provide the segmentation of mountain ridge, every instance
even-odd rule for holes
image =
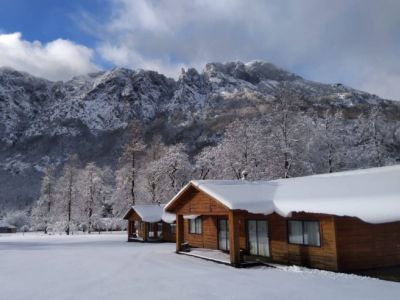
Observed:
[[[67,81],[50,81],[8,68],[0,68],[0,189],[3,194],[0,198],[0,207],[17,207],[28,205],[37,198],[42,171],[49,162],[61,167],[68,153],[78,153],[83,162],[93,160],[102,164],[115,165],[127,136],[128,125],[135,120],[141,122],[149,141],[153,135],[162,135],[167,143],[184,142],[187,146],[189,153],[196,153],[204,146],[217,143],[227,125],[235,119],[256,117],[271,113],[270,107],[275,98],[274,94],[278,85],[284,81],[302,96],[304,113],[318,112],[332,106],[344,111],[347,118],[357,118],[371,107],[378,106],[390,124],[400,122],[400,103],[386,99],[339,84],[327,84],[310,81],[263,61],[248,62],[208,63],[201,73],[193,68],[183,70],[177,81],[155,71],[118,68],[75,77]],[[393,144],[397,147],[396,133]]]

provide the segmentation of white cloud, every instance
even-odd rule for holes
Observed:
[[[31,74],[52,80],[63,80],[68,79],[75,75],[83,74],[100,69],[92,62],[94,53],[91,49],[68,40],[58,39],[45,44],[38,41],[31,42],[22,39],[21,33],[17,32],[9,34],[0,34],[0,66],[14,68],[18,70],[25,71]]]
[[[269,61],[313,80],[332,82],[340,82],[376,93],[381,96],[400,99],[400,86],[391,83],[392,74],[398,74],[400,69],[398,54],[400,47],[400,19],[397,14],[400,9],[400,1],[390,0],[385,1],[363,0],[254,0],[250,1],[242,0],[171,0],[167,1],[149,0],[113,0],[112,10],[108,20],[101,20],[93,31],[99,39],[98,51],[102,58],[119,66],[156,69],[169,75],[177,75],[181,66],[203,67],[206,62],[237,60],[247,61],[258,59]],[[376,69],[378,74],[369,74]],[[388,68],[396,69],[389,73]]]

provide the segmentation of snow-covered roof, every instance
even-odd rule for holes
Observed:
[[[15,226],[11,225],[7,222],[3,220],[0,220],[0,227],[7,228],[16,228]]]
[[[152,223],[163,221],[169,223],[173,223],[175,220],[175,215],[171,213],[165,212],[164,209],[165,204],[158,205],[154,204],[155,205],[147,204],[148,205],[143,204],[145,205],[136,205],[131,207],[125,215],[124,218],[127,216],[131,209],[132,209],[139,215],[142,220],[142,221]]]
[[[230,209],[237,209],[246,210],[252,213],[270,214],[275,212],[284,217],[289,217],[292,212],[305,212],[357,217],[366,222],[373,223],[380,223],[400,221],[400,165],[351,171],[276,180],[252,182],[235,180],[193,180],[176,195],[166,206],[167,207],[178,198],[185,191],[188,186],[192,185],[208,194]]]

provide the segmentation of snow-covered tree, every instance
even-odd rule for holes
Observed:
[[[19,210],[21,211],[12,211],[7,213],[5,219],[7,223],[16,227],[19,231],[23,231],[25,227],[26,228],[29,228],[30,223],[30,219],[27,212],[25,211]]]
[[[144,145],[141,129],[141,124],[135,121],[131,126],[131,132],[130,141],[125,146],[122,154],[119,160],[119,167],[116,173],[116,186],[115,191],[112,196],[112,201],[114,208],[116,214],[122,214],[129,207],[136,204],[137,198],[136,194],[137,190],[137,178],[139,171],[139,155],[145,148],[145,143]]]
[[[185,146],[182,144],[176,144],[168,147],[162,157],[158,161],[162,172],[168,176],[170,189],[172,193],[176,193],[188,180],[188,176],[191,171],[191,166],[189,162],[189,158],[185,150]]]
[[[237,120],[228,125],[225,131],[225,133],[221,142],[212,153],[215,157],[215,165],[218,171],[223,178],[228,178],[241,179],[243,174],[248,173],[249,179],[260,179],[264,177],[267,156],[266,158],[268,143],[267,144],[268,138],[265,128],[261,122],[256,120],[244,121]],[[208,157],[212,160],[212,155]]]
[[[312,166],[312,173],[331,173],[340,170],[344,166],[346,159],[345,151],[346,147],[347,133],[343,128],[345,125],[342,110],[335,108],[331,108],[324,111],[321,116],[314,117],[314,126],[310,126],[309,129],[311,133],[310,148],[308,151],[308,158]]]
[[[301,166],[298,154],[302,153],[302,146],[306,144],[305,138],[308,138],[307,135],[306,125],[308,120],[301,111],[301,97],[287,82],[282,82],[277,87],[275,93],[275,99],[273,104],[272,121],[271,125],[272,131],[272,141],[274,158],[271,163],[277,163],[278,167],[277,173],[278,177],[288,178],[294,174],[302,172],[293,168],[295,167],[300,168]]]
[[[372,106],[363,122],[367,123],[363,126],[362,138],[365,142],[365,148],[364,153],[368,156],[367,158],[370,163],[370,166],[378,167],[394,163],[394,161],[391,156],[384,141],[389,139],[385,135],[390,134],[390,130],[387,126],[385,127],[384,117],[382,112],[380,106]]]
[[[98,167],[93,163],[88,163],[84,169],[80,171],[78,183],[77,182],[79,198],[76,204],[78,208],[77,212],[79,223],[82,228],[87,230],[89,234],[93,231],[94,224],[96,220],[102,217],[102,215],[105,199],[110,193],[110,187],[108,178],[106,178],[107,172],[104,170]]]
[[[37,231],[37,229],[44,230],[44,233],[47,233],[49,225],[54,217],[52,214],[54,209],[55,197],[55,169],[53,165],[49,165],[46,169],[42,181],[40,193],[40,197],[33,208],[32,213],[32,219],[33,225]]]
[[[57,225],[56,227],[60,230],[65,231],[68,236],[70,233],[77,225],[76,219],[74,219],[73,213],[77,211],[74,210],[78,187],[77,185],[78,175],[78,155],[71,155],[68,159],[64,166],[63,172],[61,177],[57,181],[56,190],[57,188],[56,208],[55,206],[56,211],[57,221],[56,220]]]
[[[203,180],[210,178],[218,178],[218,174],[216,164],[217,166],[217,161],[218,153],[217,155],[218,148],[215,146],[208,146],[204,147],[200,153],[196,155],[195,160],[195,167],[194,165],[195,170],[194,174],[195,178]]]

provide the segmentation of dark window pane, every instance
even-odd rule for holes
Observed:
[[[289,220],[288,225],[289,243],[298,244],[303,244],[303,236],[302,221],[290,221]]]
[[[319,222],[313,221],[305,221],[304,224],[304,245],[320,246],[320,233]]]

